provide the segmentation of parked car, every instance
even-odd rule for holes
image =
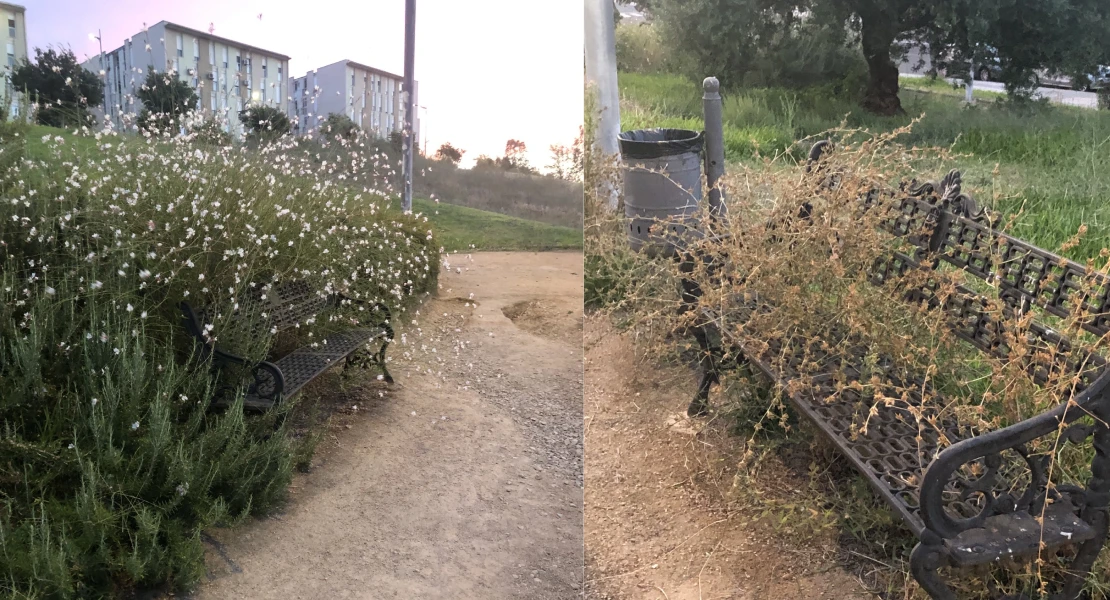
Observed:
[[[951,49],[947,50],[940,56],[936,58],[937,71],[941,76],[961,79],[966,78],[970,70],[976,80],[985,81],[990,81],[998,79],[1002,70],[1001,63],[996,49],[992,46],[982,45],[976,48],[977,59],[973,63],[973,68],[969,69],[968,63],[962,60],[958,61],[953,60]]]
[[[1104,88],[1110,87],[1110,66],[1106,65],[1099,65],[1094,72],[1086,76],[1086,83],[1085,87],[1086,91],[1097,91]]]

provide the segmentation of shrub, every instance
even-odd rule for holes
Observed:
[[[1103,87],[1098,90],[1097,95],[1097,105],[1100,110],[1110,110],[1110,87]]]
[[[292,124],[287,115],[278,108],[262,105],[258,105],[249,107],[240,113],[239,117],[241,122],[247,130],[247,139],[254,142],[272,142],[290,133],[292,129]]]
[[[210,117],[199,121],[191,125],[188,130],[195,142],[200,144],[219,147],[231,145],[233,140],[229,132],[225,131],[223,124],[218,118]]]
[[[356,123],[349,117],[343,114],[334,113],[330,113],[323,124],[320,129],[321,133],[328,136],[337,137],[353,141],[358,138],[361,131]]]
[[[157,72],[151,67],[148,71],[144,82],[136,94],[144,107],[138,118],[138,129],[156,134],[165,133],[175,133],[181,126],[187,114],[194,111],[199,101],[196,91],[173,72]]]
[[[0,203],[0,381],[0,534],[0,590],[25,597],[75,598],[112,596],[151,586],[190,587],[203,573],[201,529],[265,511],[283,498],[295,455],[303,454],[276,419],[296,406],[292,401],[263,417],[245,417],[236,406],[221,415],[207,412],[216,385],[209,365],[199,359],[181,328],[177,304],[183,300],[208,308],[210,335],[231,351],[257,360],[280,340],[251,333],[266,330],[261,315],[239,310],[238,300],[251,291],[265,292],[276,282],[302,278],[314,287],[401,309],[435,287],[439,260],[426,219],[390,211],[373,187],[355,191],[316,174],[328,171],[298,152],[295,139],[262,148],[196,146],[189,137],[137,139],[102,133],[79,141],[53,129],[31,155],[27,128],[9,124],[0,127],[0,197],[17,199]],[[358,321],[363,314],[347,306],[326,322],[306,321],[280,339],[281,344],[307,345],[345,322]],[[348,169],[370,169],[366,157],[347,157]]]
[[[617,25],[615,32],[615,41],[618,70],[622,72],[651,73],[676,73],[681,71],[673,49],[665,44],[661,38],[657,27],[649,23],[622,23]]]

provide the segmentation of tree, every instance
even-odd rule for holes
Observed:
[[[344,114],[336,113],[329,113],[320,131],[327,135],[344,139],[351,141],[356,140],[361,130],[358,126],[351,118]]]
[[[530,165],[526,157],[527,149],[526,144],[522,141],[514,139],[510,139],[506,141],[505,150],[505,154],[500,160],[502,168],[507,171],[517,171],[525,173],[535,173],[535,171]]]
[[[583,145],[584,129],[580,126],[579,134],[570,146],[554,144],[549,147],[552,155],[552,162],[547,167],[554,177],[570,181],[581,181],[583,170]]]
[[[146,78],[136,95],[144,107],[138,118],[138,125],[141,130],[164,131],[174,131],[180,127],[185,116],[196,109],[199,99],[195,90],[173,72],[157,72],[149,66]]]
[[[500,159],[494,159],[487,155],[483,154],[478,156],[473,169],[477,171],[501,170],[501,166]]]
[[[263,105],[255,105],[247,108],[240,112],[239,117],[240,121],[248,131],[247,139],[253,141],[266,142],[275,140],[291,132],[292,125],[287,115],[277,108]]]
[[[1040,68],[1080,71],[1093,65],[1110,32],[1110,4],[1102,0],[862,0],[654,0],[650,3],[667,41],[696,61],[706,72],[737,84],[757,63],[765,48],[779,46],[807,26],[844,35],[845,39],[859,44],[868,72],[861,100],[864,109],[881,115],[904,113],[898,97],[898,69],[892,57],[896,40],[909,38],[935,41],[931,48],[969,56],[976,44],[996,47],[1007,78],[1015,83]]]
[[[443,162],[448,162],[455,166],[459,164],[466,150],[457,149],[451,143],[443,143],[436,152],[434,156],[435,160]]]
[[[1071,76],[1078,86],[1086,84],[1088,75],[1095,72],[1097,65],[1110,62],[1110,7],[1102,0],[1061,0],[1050,2],[1027,0],[986,0],[982,2],[947,2],[936,23],[916,33],[915,38],[937,48],[946,50],[958,76],[970,77],[969,61],[979,66],[988,55],[995,55],[1001,68],[998,79],[1004,83],[1011,97],[1030,94],[1035,87],[1037,71],[1044,70],[1060,72]]]
[[[39,124],[57,127],[91,124],[91,117],[88,113],[88,107],[100,105],[104,99],[104,85],[97,75],[82,68],[77,62],[74,53],[70,49],[60,50],[35,48],[35,62],[31,63],[26,57],[12,73],[12,87],[17,91],[24,91],[29,95],[29,99],[38,103],[36,120]]]

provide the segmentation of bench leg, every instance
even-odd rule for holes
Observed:
[[[1095,537],[1081,544],[1075,558],[1071,563],[1063,591],[1059,598],[1072,600],[1080,598],[1088,575],[1105,543],[1108,531],[1108,504],[1110,504],[1110,428],[1098,426],[1093,437],[1093,445],[1096,453],[1091,465],[1092,476],[1088,483],[1087,502],[1082,511],[1081,518],[1095,529],[1097,533]]]
[[[375,362],[382,372],[384,381],[391,384],[395,382],[388,370],[385,358],[385,353],[389,343],[388,341],[383,342],[376,356]]]
[[[914,578],[933,600],[958,600],[955,594],[948,586],[938,572],[939,568],[946,565],[947,561],[943,548],[943,541],[929,530],[923,532],[922,539],[913,550],[910,557],[910,569]]]
[[[709,395],[711,387],[719,381],[714,354],[714,349],[709,345],[708,333],[704,327],[695,327],[693,333],[698,342],[702,352],[702,356],[699,362],[700,381],[697,392],[687,411],[688,416],[692,417],[703,416],[709,412]]]

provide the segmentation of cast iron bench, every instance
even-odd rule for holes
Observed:
[[[834,393],[834,379],[843,384],[866,369],[850,335],[831,333],[832,339],[754,340],[750,334],[741,339],[726,323],[742,322],[760,307],[752,300],[734,314],[724,315],[697,303],[702,291],[695,281],[684,279],[684,308],[697,311],[700,322],[692,329],[702,350],[701,383],[688,412],[693,416],[706,412],[709,392],[726,357],[758,368],[833,444],[920,540],[909,558],[913,576],[934,600],[955,600],[955,594],[937,571],[943,567],[968,567],[1003,561],[1026,562],[1068,547],[1077,547],[1058,598],[1076,598],[1107,537],[1107,507],[1110,500],[1110,409],[1107,361],[1098,354],[1076,353],[1064,361],[1071,342],[1049,327],[1036,321],[1020,332],[1031,344],[1022,364],[1040,385],[1052,367],[1079,376],[1071,407],[1065,404],[1005,428],[982,432],[934,409],[945,404],[926,381],[879,361],[888,385],[897,390],[916,389],[906,403],[937,419],[936,427],[919,427],[913,414],[904,407],[878,405],[876,414],[853,388]],[[1078,302],[1091,314],[1082,327],[1098,337],[1110,334],[1110,280],[1100,274],[996,230],[968,196],[960,193],[960,174],[953,170],[941,183],[905,186],[894,195],[882,227],[904,240],[915,250],[878,261],[869,276],[877,286],[913,269],[935,269],[944,262],[995,286],[1007,309],[1001,319],[985,309],[987,298],[962,285],[942,302],[950,328],[974,348],[1005,360],[1013,357],[1006,336],[1015,332],[1015,318],[1035,306],[1052,316],[1067,317]],[[1081,444],[1093,436],[1092,476],[1085,486],[1055,482],[1048,486],[1048,456],[1031,453],[1026,444],[1060,430],[1068,443]],[[682,255],[687,270],[698,260],[717,270],[710,280],[715,285],[728,285],[727,256],[700,255],[690,247]],[[935,280],[904,295],[906,302],[940,307]],[[1096,298],[1078,291],[1093,279],[1101,290]],[[828,353],[822,344],[843,344],[850,352]],[[951,444],[938,452],[938,428]],[[791,388],[791,382],[803,377],[808,384]],[[922,408],[922,390],[932,399]],[[871,414],[865,434],[859,428]],[[816,146],[810,158],[820,158]],[[808,206],[798,216],[808,218]]]
[[[264,360],[256,363],[221,349],[206,336],[206,309],[194,309],[187,301],[180,304],[185,328],[200,348],[202,359],[212,358],[214,368],[220,370],[232,366],[246,367],[253,377],[244,394],[243,409],[254,412],[263,412],[295,394],[308,383],[345,359],[349,365],[357,352],[375,339],[382,339],[380,349],[366,361],[381,369],[385,381],[392,383],[393,379],[386,368],[385,351],[393,337],[388,306],[353,299],[337,293],[325,294],[314,291],[305,280],[275,284],[267,293],[258,291],[240,301],[242,310],[259,310],[264,317],[249,335],[260,338],[304,324],[311,324],[317,318],[342,306],[356,305],[358,310],[375,316],[370,327],[353,322],[339,331],[331,333],[312,346],[301,347],[271,362]],[[227,406],[234,393],[235,385],[225,385],[216,395],[215,406]]]

